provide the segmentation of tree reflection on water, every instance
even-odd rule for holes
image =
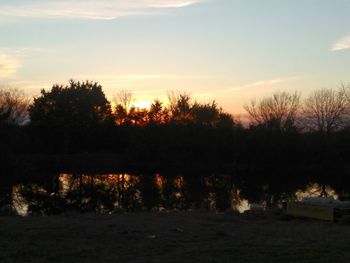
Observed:
[[[305,197],[324,196],[331,196],[338,200],[339,196],[331,186],[317,183],[289,184],[289,188],[278,187],[277,182],[267,183],[256,183],[244,181],[229,174],[207,174],[202,176],[174,175],[169,176],[157,173],[139,174],[73,174],[61,173],[43,181],[38,180],[16,184],[10,187],[11,195],[6,191],[2,191],[2,207],[12,206],[19,215],[42,214],[50,215],[63,213],[69,211],[105,213],[140,211],[183,210],[199,209],[214,210],[220,212],[230,210],[241,212],[249,210],[252,203],[258,204],[264,207],[282,207],[283,203],[294,200],[300,200]]]

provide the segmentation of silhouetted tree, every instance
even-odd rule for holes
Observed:
[[[88,81],[84,82],[79,82],[72,80],[70,80],[68,85],[54,85],[50,91],[41,90],[41,96],[34,99],[34,102],[29,109],[31,120],[34,124],[41,124],[49,126],[78,127],[90,127],[96,125],[110,123],[112,120],[110,103],[106,98],[101,86],[96,82],[92,82]]]
[[[137,108],[132,104],[134,100],[131,92],[127,91],[122,91],[114,96],[114,102],[115,106],[114,109],[115,123],[118,125],[127,125],[142,126],[146,125],[149,121],[150,116],[151,116],[147,109]],[[152,117],[157,117],[156,115],[162,112],[156,112],[153,104],[152,112]],[[158,104],[154,106],[159,106]]]
[[[115,118],[115,121],[117,125],[127,124],[131,124],[130,116],[129,114],[132,108],[132,104],[134,100],[133,98],[133,94],[129,91],[121,90],[123,91],[121,91],[115,95],[113,101],[115,105],[113,110]]]
[[[218,117],[217,126],[217,127],[222,128],[231,128],[235,126],[237,127],[241,127],[242,125],[234,119],[234,118],[231,114],[223,112],[221,112]]]
[[[345,94],[342,90],[322,89],[313,92],[309,96],[304,102],[303,109],[303,120],[305,127],[312,131],[315,131],[323,133],[329,133],[343,127],[345,118],[349,103]]]
[[[30,99],[25,95],[23,91],[17,89],[9,86],[2,85],[0,88],[0,123],[13,124],[23,124],[29,121],[28,114],[28,108],[30,103]]]
[[[127,111],[129,111],[132,106],[132,104],[134,100],[132,92],[124,90],[122,90],[114,96],[114,102],[116,105],[120,105]]]
[[[68,85],[54,85],[50,91],[41,90],[41,96],[34,98],[34,102],[29,109],[31,121],[31,129],[36,137],[39,145],[35,145],[36,149],[40,145],[47,151],[63,152],[74,151],[88,151],[88,147],[91,142],[101,141],[104,137],[98,137],[94,136],[95,132],[105,126],[113,124],[113,118],[109,101],[106,98],[101,86],[96,82],[79,82],[70,80]]]
[[[251,103],[244,106],[245,109],[248,113],[251,120],[254,125],[267,127],[268,128],[277,129],[283,131],[288,129],[293,126],[297,116],[298,111],[300,104],[300,94],[296,92],[294,94],[290,94],[286,92],[277,92],[272,95],[272,97],[265,97],[257,103],[254,99]]]
[[[193,122],[197,124],[214,126],[218,123],[221,111],[218,107],[217,103],[214,101],[210,102],[212,103],[202,104],[195,102],[191,108],[191,111]]]
[[[168,95],[169,104],[169,108],[171,115],[171,120],[176,123],[187,123],[193,120],[191,112],[192,105],[191,101],[191,97],[189,94],[185,93],[169,92]]]
[[[156,99],[155,99],[151,105],[148,114],[148,122],[151,124],[163,124],[169,121],[169,113],[168,109],[164,107],[162,102],[160,100]]]
[[[350,84],[346,85],[342,83],[340,89],[342,93],[343,93],[345,98],[347,102],[347,108],[345,114],[344,119],[346,123],[346,127],[349,128],[350,128]]]
[[[129,115],[129,119],[131,124],[133,125],[142,126],[146,125],[148,121],[147,116],[148,116],[148,112],[147,109],[141,109],[133,107],[130,110]]]

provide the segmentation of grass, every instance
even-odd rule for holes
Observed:
[[[51,217],[0,217],[0,262],[154,262],[267,262],[350,262],[350,226],[321,221],[303,220],[280,221],[276,216],[255,216],[224,214],[217,214],[205,212],[171,212],[169,213],[144,213],[105,215],[83,214],[85,215],[73,214]]]

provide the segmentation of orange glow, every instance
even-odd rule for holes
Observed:
[[[148,101],[136,101],[138,102],[134,102],[133,105],[135,108],[142,109],[149,109],[152,103]]]

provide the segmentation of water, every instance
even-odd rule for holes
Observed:
[[[113,174],[73,174],[62,173],[53,175],[40,176],[34,179],[18,180],[1,188],[0,197],[2,207],[13,207],[19,215],[42,214],[58,214],[71,211],[105,213],[143,211],[180,210],[200,209],[220,211],[233,210],[243,212],[250,209],[251,204],[258,204],[264,207],[281,207],[287,202],[313,196],[330,196],[343,199],[348,196],[346,189],[341,189],[341,194],[337,193],[334,187],[324,183],[299,180],[287,182],[283,180],[264,180],[260,177],[242,177],[231,174],[221,174],[209,173],[200,175],[191,173],[181,174],[139,173],[133,174],[129,173]]]

